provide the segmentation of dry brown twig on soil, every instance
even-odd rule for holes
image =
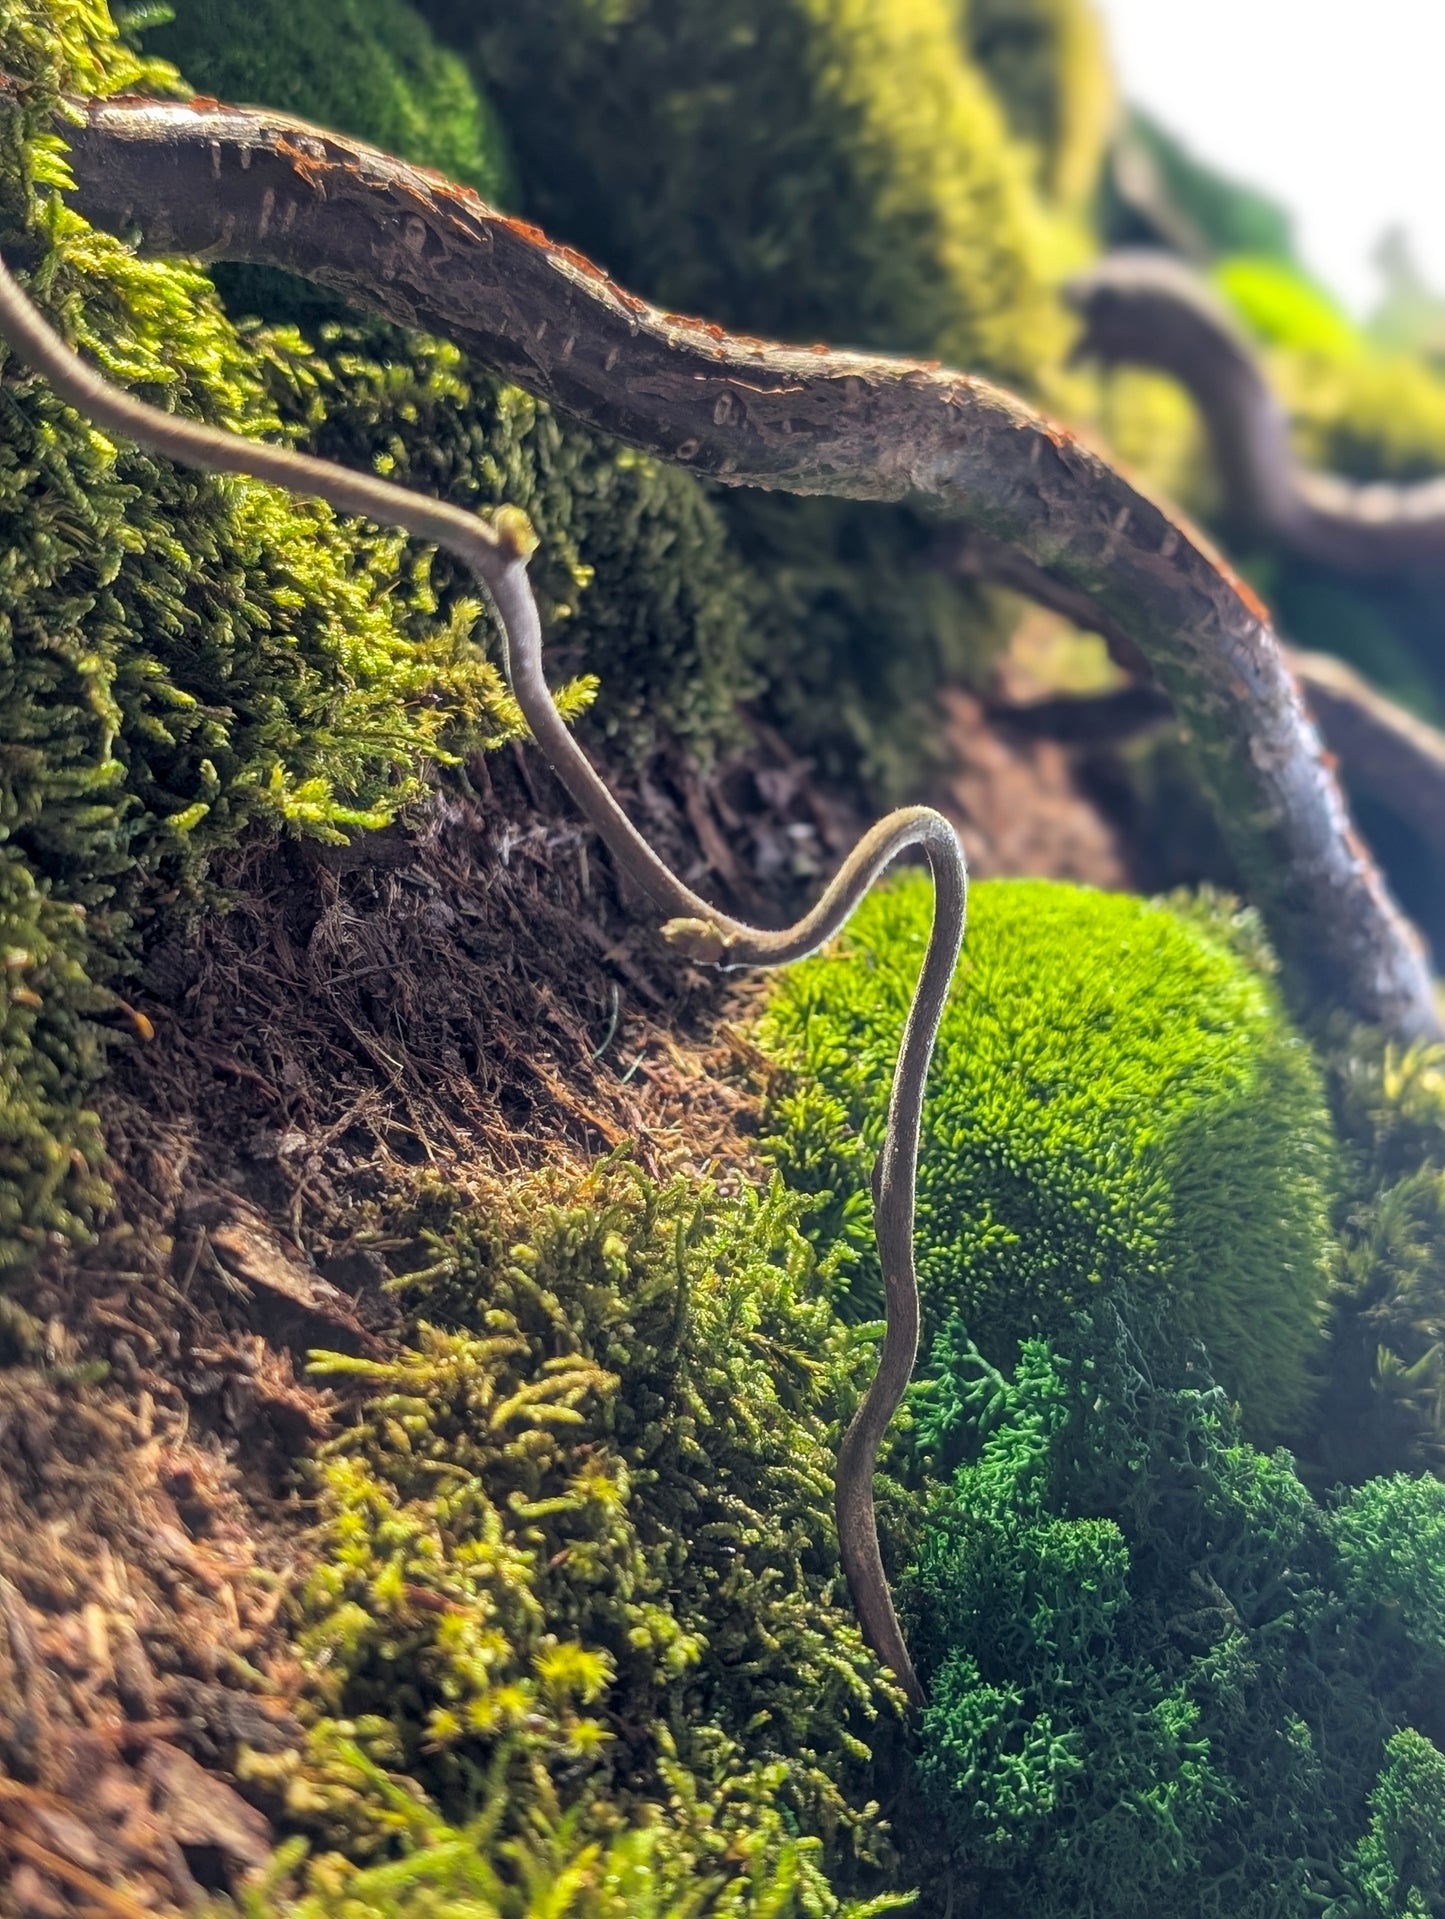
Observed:
[[[505,377],[612,436],[723,483],[889,500],[910,496],[977,527],[1095,605],[1148,661],[1190,737],[1205,787],[1244,881],[1292,978],[1315,998],[1407,1038],[1441,1030],[1423,950],[1353,832],[1339,789],[1262,606],[1198,536],[1061,427],[986,380],[888,358],[784,346],[728,335],[718,326],[649,308],[576,253],[487,207],[472,193],[357,142],[273,112],[221,106],[216,101],[70,101],[65,125],[78,207],[99,226],[136,238],[146,252],[265,264],[298,274],[400,324],[441,332]]]
[[[501,620],[508,678],[528,726],[559,779],[631,880],[668,918],[662,934],[677,951],[704,965],[778,967],[812,953],[837,933],[884,869],[906,849],[921,848],[932,870],[935,893],[934,921],[895,1069],[886,1134],[874,1174],[876,1235],[885,1282],[886,1328],[877,1371],[839,1447],[835,1494],[840,1554],[855,1607],[869,1643],[917,1704],[923,1697],[895,1611],[879,1550],[872,1483],[879,1446],[908,1385],[916,1358],[920,1312],[913,1249],[916,1174],[922,1106],[929,1061],[965,932],[967,877],[961,845],[952,824],[930,808],[908,807],[890,814],[865,833],[813,908],[789,929],[759,930],[722,914],[683,884],[632,825],[567,729],[544,680],[540,621],[525,569],[534,540],[524,515],[504,508],[489,525],[469,512],[333,464],[169,415],[113,387],[54,333],[0,261],[0,332],[14,351],[87,418],[107,430],[187,466],[254,477],[434,542],[467,566],[489,594]]]

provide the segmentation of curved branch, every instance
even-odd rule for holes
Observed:
[[[1282,655],[1350,787],[1382,802],[1431,846],[1445,853],[1445,734],[1387,698],[1342,661],[1322,653],[1285,646]],[[1096,697],[1061,697],[990,708],[992,714],[1017,731],[1077,744],[1111,744],[1134,736],[1171,716],[1171,702],[1151,677],[1127,633],[1103,614],[1093,600],[997,541],[967,531],[949,540],[944,563],[959,575],[1004,586],[1065,617],[1082,630],[1100,634],[1116,662],[1137,677],[1134,684]]]
[[[503,625],[508,676],[522,713],[562,784],[637,885],[669,919],[661,931],[673,946],[702,963],[775,967],[804,956],[835,935],[885,867],[910,846],[924,849],[934,878],[935,909],[925,956],[896,1062],[884,1142],[875,1167],[875,1231],[885,1283],[886,1329],[878,1370],[840,1445],[835,1493],[841,1559],[864,1634],[915,1704],[923,1700],[882,1566],[872,1497],[878,1446],[905,1393],[916,1360],[920,1315],[913,1237],[921,1114],[929,1063],[964,937],[967,896],[966,865],[957,833],[941,815],[924,807],[903,808],[880,821],[859,841],[815,907],[790,929],[761,931],[720,913],[675,876],[632,825],[568,731],[545,683],[540,621],[525,567],[534,543],[524,515],[504,508],[491,526],[467,511],[321,460],[171,416],[120,391],[77,357],[46,324],[0,260],[0,336],[88,420],[186,466],[252,476],[394,527],[444,548],[472,572],[490,595]]]
[[[1150,662],[1194,740],[1206,787],[1248,888],[1293,976],[1325,1001],[1404,1036],[1438,1030],[1422,949],[1359,843],[1261,605],[1197,537],[1063,429],[985,380],[891,359],[771,345],[647,307],[582,257],[486,207],[472,193],[350,140],[279,115],[199,101],[74,102],[65,127],[80,207],[95,223],[138,238],[148,251],[280,266],[397,322],[444,333],[502,374],[591,425],[718,481],[873,499],[919,498],[980,527],[1091,598]]]
[[[1302,469],[1293,455],[1288,418],[1265,381],[1254,349],[1226,310],[1194,272],[1166,255],[1142,250],[1116,253],[1072,280],[1066,294],[1084,323],[1076,354],[1111,364],[1140,364],[1166,372],[1184,384],[1200,410],[1229,506],[1270,540],[1330,570],[1358,577],[1408,571],[1445,572],[1445,477],[1411,484],[1359,483]]]

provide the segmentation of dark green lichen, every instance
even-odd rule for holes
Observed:
[[[1329,1250],[1330,1128],[1318,1072],[1305,1042],[1289,1029],[1268,979],[1197,919],[1132,898],[1035,881],[986,883],[972,889],[969,932],[931,1075],[918,1188],[918,1267],[926,1314],[935,1326],[956,1310],[992,1358],[1026,1334],[1057,1329],[1074,1306],[1101,1292],[1166,1300],[1178,1334],[1203,1340],[1252,1431],[1273,1435],[1296,1428],[1311,1398]],[[869,898],[837,951],[791,970],[776,987],[760,1030],[765,1046],[794,1077],[769,1103],[770,1149],[790,1184],[828,1196],[824,1228],[851,1250],[853,1299],[871,1305],[879,1296],[867,1173],[881,1140],[893,1063],[928,928],[932,900],[926,882],[911,879]]]

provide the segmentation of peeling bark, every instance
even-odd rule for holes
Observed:
[[[1193,741],[1206,787],[1250,891],[1293,977],[1322,1000],[1407,1037],[1440,1030],[1422,950],[1353,832],[1338,788],[1261,604],[1193,531],[1146,497],[1071,434],[989,382],[923,364],[743,339],[702,321],[658,312],[612,283],[590,262],[435,175],[284,116],[197,100],[76,102],[67,129],[79,208],[101,227],[138,239],[145,252],[266,264],[293,272],[393,321],[442,333],[510,379],[590,425],[717,481],[883,500],[914,497],[969,523],[1085,598],[1151,666]]]

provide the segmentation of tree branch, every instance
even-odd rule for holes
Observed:
[[[198,101],[75,102],[76,125],[66,124],[79,207],[100,226],[138,238],[147,251],[273,265],[300,275],[394,321],[443,333],[504,375],[591,425],[718,481],[873,499],[919,498],[970,522],[1091,599],[1151,665],[1196,745],[1203,779],[1244,878],[1292,975],[1325,1001],[1406,1036],[1439,1030],[1424,955],[1359,842],[1261,605],[1202,542],[1071,435],[987,381],[899,360],[764,344],[646,306],[580,256],[486,207],[472,193],[361,145],[279,115]]]
[[[1411,484],[1359,483],[1302,469],[1295,460],[1287,417],[1266,383],[1255,352],[1222,304],[1192,271],[1164,254],[1130,250],[1105,259],[1072,281],[1067,295],[1085,324],[1075,353],[1110,364],[1146,365],[1171,374],[1191,393],[1203,418],[1228,505],[1269,540],[1334,572],[1359,576],[1398,574],[1402,571],[1445,573],[1445,477]]]
[[[1445,734],[1385,697],[1349,666],[1327,654],[1285,647],[1282,655],[1350,787],[1382,802],[1432,846],[1445,853]],[[1126,739],[1170,716],[1171,701],[1153,681],[1126,631],[1100,612],[1097,602],[995,540],[965,531],[950,539],[947,562],[959,575],[1003,585],[1065,617],[1083,630],[1100,634],[1116,662],[1139,677],[1132,686],[1094,698],[1055,698],[990,710],[1017,730],[1067,741],[1100,744]]]

